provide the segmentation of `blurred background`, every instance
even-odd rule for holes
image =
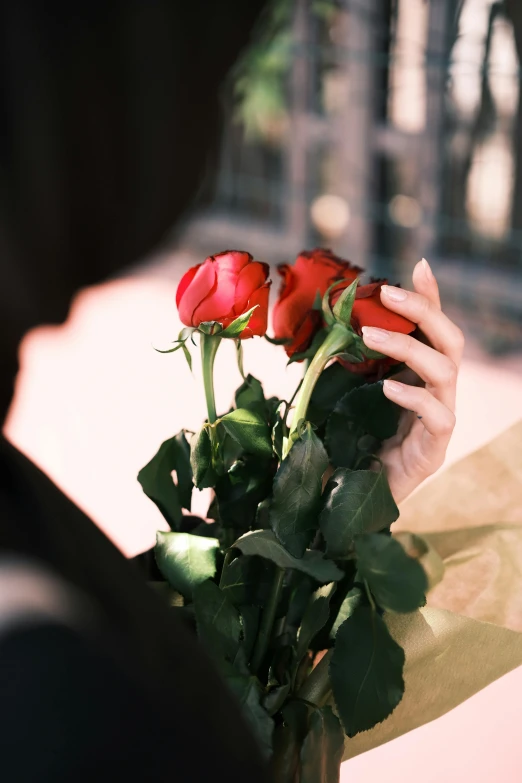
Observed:
[[[264,37],[244,58],[243,66],[225,97],[227,120],[219,170],[209,206],[191,219],[182,238],[184,246],[211,253],[219,242],[255,246],[258,253],[274,261],[296,255],[296,248],[325,244],[368,269],[372,274],[405,280],[414,261],[428,256],[438,276],[447,306],[453,306],[486,351],[507,353],[522,347],[522,285],[522,227],[522,95],[519,89],[519,55],[522,51],[522,4],[477,0],[276,0]]]
[[[220,161],[199,194],[198,204],[157,251],[119,279],[78,293],[65,325],[39,327],[23,340],[16,398],[6,425],[6,435],[41,467],[130,556],[150,546],[163,519],[142,493],[135,476],[163,441],[183,426],[196,430],[205,413],[200,386],[178,354],[163,356],[152,349],[167,347],[180,330],[174,299],[177,282],[188,267],[227,247],[250,250],[256,258],[274,264],[292,260],[301,249],[323,244],[374,274],[410,287],[413,264],[426,255],[439,281],[444,309],[465,330],[467,346],[459,383],[457,425],[446,466],[482,445],[522,417],[522,2],[508,0],[275,0],[254,44],[248,49],[223,94],[225,121]],[[511,696],[522,688],[521,671],[512,673],[440,720],[344,765],[344,780],[425,781],[520,781],[522,754],[514,726],[521,723],[522,710]],[[245,347],[245,368],[262,379],[268,392],[291,393],[301,374],[299,366],[286,367],[284,352],[258,339]],[[218,404],[225,408],[239,382],[233,350],[221,349],[218,361]]]

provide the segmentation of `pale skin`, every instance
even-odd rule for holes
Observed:
[[[386,442],[380,454],[387,473],[392,493],[396,502],[400,503],[425,479],[442,465],[455,424],[456,383],[464,346],[464,338],[461,330],[442,312],[437,282],[427,262],[424,258],[415,267],[413,273],[413,292],[389,286],[381,286],[381,300],[384,306],[416,323],[431,345],[426,344],[410,336],[371,327],[363,327],[363,339],[367,346],[405,364],[424,382],[423,386],[408,385],[394,379],[384,381],[384,392],[387,397],[405,409],[397,435]]]

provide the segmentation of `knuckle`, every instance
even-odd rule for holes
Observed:
[[[433,306],[429,299],[422,295],[418,294],[418,302],[417,306],[419,311],[419,314],[423,320],[428,315],[431,313]]]
[[[423,416],[430,414],[431,402],[433,398],[431,392],[424,386],[410,386],[409,391],[412,401],[412,406],[417,413]]]
[[[465,339],[463,331],[459,327],[455,326],[454,334],[453,339],[454,344],[459,351],[462,352],[464,348],[465,344]]]
[[[410,336],[404,335],[398,335],[401,341],[402,345],[403,362],[404,361],[408,364],[414,355],[416,346],[416,340]]]
[[[450,436],[455,428],[456,421],[456,417],[454,413],[448,409],[446,409],[446,412],[438,427],[440,434],[446,436]]]
[[[453,386],[456,384],[458,373],[458,368],[456,364],[451,359],[447,359],[442,375],[442,380],[444,385]]]
[[[421,406],[425,409],[427,409],[433,397],[430,391],[424,386],[418,388],[417,393],[419,396],[419,401]]]

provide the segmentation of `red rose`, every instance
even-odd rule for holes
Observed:
[[[281,265],[277,268],[283,280],[278,300],[273,311],[273,326],[275,339],[291,340],[284,345],[288,356],[307,349],[315,335],[322,325],[322,316],[320,312],[312,309],[318,292],[322,297],[330,285],[336,280],[345,280],[347,285],[353,282],[362,270],[337,257],[329,250],[317,248],[311,251],[304,251],[298,256],[294,265]]]
[[[248,325],[239,336],[243,339],[254,336],[264,336],[267,327],[268,305],[270,282],[268,281],[269,265],[255,261],[249,253],[242,251],[229,250],[207,258],[204,263],[191,268],[184,275],[177,288],[176,301],[180,318],[185,325],[197,328],[202,322],[217,321],[226,329],[235,319],[257,304]]]
[[[355,332],[362,336],[362,326],[371,326],[405,334],[409,334],[415,330],[416,325],[407,319],[387,309],[382,303],[380,297],[381,286],[387,284],[387,280],[379,280],[357,288],[351,318],[351,325]],[[347,369],[354,373],[381,377],[387,369],[398,362],[388,357],[384,359],[368,359],[359,363],[351,363],[340,360]],[[340,295],[347,285],[343,283],[331,293],[330,305],[334,306]]]

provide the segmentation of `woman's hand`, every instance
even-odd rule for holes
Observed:
[[[414,292],[388,286],[382,286],[381,301],[386,307],[416,323],[429,342],[429,346],[412,337],[371,327],[363,327],[363,339],[367,346],[404,363],[424,381],[424,386],[413,386],[387,379],[384,383],[385,396],[407,410],[402,414],[398,433],[384,444],[380,456],[386,468],[391,490],[396,502],[400,503],[427,477],[436,471],[443,463],[447,447],[455,425],[456,382],[464,345],[464,338],[461,330],[442,313],[437,283],[427,262],[424,259],[415,266],[413,273]]]

